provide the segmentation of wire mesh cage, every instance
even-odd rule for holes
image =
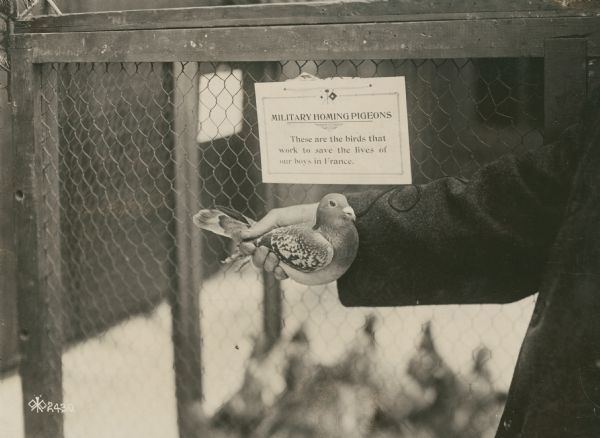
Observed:
[[[368,353],[374,382],[388,391],[376,402],[401,417],[411,402],[409,384],[427,368],[423,354],[424,336],[430,336],[449,370],[467,381],[479,353],[485,350],[489,382],[499,393],[508,387],[518,349],[532,309],[533,298],[510,305],[447,306],[388,309],[345,309],[337,300],[335,283],[322,287],[306,287],[287,281],[280,285],[249,267],[238,272],[219,264],[231,250],[229,241],[217,236],[184,231],[201,252],[201,266],[191,266],[195,261],[178,258],[177,237],[183,217],[191,217],[199,206],[225,205],[257,219],[274,207],[316,201],[326,192],[364,190],[365,186],[262,184],[254,83],[293,79],[304,71],[320,78],[405,76],[414,183],[424,183],[446,176],[466,178],[486,163],[508,152],[542,144],[543,64],[539,58],[292,61],[249,63],[58,63],[42,65],[42,171],[45,182],[43,197],[49,229],[60,230],[49,252],[60,254],[60,263],[48,262],[46,276],[50,288],[57,275],[64,290],[61,320],[65,340],[71,345],[64,354],[65,401],[75,407],[77,414],[66,413],[66,436],[106,436],[106,418],[111,418],[113,428],[140,436],[171,436],[175,434],[172,331],[176,329],[166,304],[178,299],[176,279],[181,269],[197,270],[202,279],[199,301],[203,370],[204,410],[209,415],[223,412],[222,407],[248,379],[248,358],[256,357],[261,335],[270,320],[288,342],[300,327],[305,333],[315,363],[337,364],[359,345],[365,317],[375,315],[375,345]],[[253,392],[256,402],[269,407],[286,388],[286,363],[264,353],[260,363],[266,377],[254,377],[262,389]],[[456,436],[479,436],[496,427],[501,407],[483,419],[465,421]],[[177,114],[192,107],[196,125],[180,125]],[[455,396],[466,403],[477,390],[467,384]],[[176,152],[180,137],[192,139],[191,152]],[[184,211],[178,211],[177,198],[183,195],[195,198]],[[266,306],[266,297],[278,296],[282,288],[281,306]],[[183,162],[191,172],[188,179],[177,180]]]

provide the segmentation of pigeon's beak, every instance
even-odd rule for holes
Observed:
[[[343,207],[343,212],[353,220],[353,221],[356,220],[356,216],[354,210],[352,209],[353,208],[349,206],[344,208]]]

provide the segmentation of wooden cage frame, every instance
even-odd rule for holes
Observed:
[[[600,56],[600,2],[580,2],[568,7],[554,1],[439,0],[434,6],[429,2],[364,2],[348,3],[328,2],[185,8],[41,16],[15,23],[10,52],[12,67],[11,88],[14,116],[14,139],[12,151],[3,151],[2,176],[2,211],[14,210],[13,233],[1,242],[15,262],[19,316],[23,405],[26,437],[63,437],[63,415],[37,415],[28,408],[27,402],[37,394],[58,403],[62,401],[61,352],[51,340],[61,339],[61,327],[52,316],[61,308],[61,297],[48,292],[48,281],[60,282],[60,265],[55,269],[51,279],[41,278],[42,267],[52,258],[59,260],[58,254],[41,253],[40,248],[60,248],[43,241],[58,236],[58,217],[43,218],[40,203],[40,184],[58,184],[58,172],[46,181],[40,181],[39,169],[44,166],[56,166],[57,157],[43,157],[40,151],[45,139],[40,126],[44,116],[39,105],[41,64],[59,62],[272,61],[290,59],[387,59],[537,57],[544,58],[544,138],[549,141],[577,118],[587,92],[587,59]],[[199,332],[193,290],[199,287],[200,278],[197,272],[182,270],[178,279],[179,307],[173,310],[174,322],[183,337],[174,340],[175,357],[187,358],[188,364],[175,363],[180,437],[186,437],[192,425],[191,407],[200,402],[203,388],[189,386],[189,373],[200,373]],[[177,235],[179,257],[199,257],[197,249],[184,240],[192,225],[189,217]],[[187,114],[175,114],[175,123],[194,124],[194,108]],[[194,144],[193,137],[175,144],[176,154],[193,153],[185,143]],[[175,183],[183,185],[190,174],[182,160]],[[177,198],[176,210],[194,204],[194,198]],[[279,306],[276,293],[266,305]]]

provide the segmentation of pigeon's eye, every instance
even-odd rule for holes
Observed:
[[[338,206],[337,205],[335,201],[331,200],[329,202],[329,206],[334,207]]]

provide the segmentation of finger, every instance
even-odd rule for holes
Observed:
[[[273,271],[273,274],[276,279],[282,281],[280,280],[284,280],[288,277],[284,270],[279,266],[276,266]]]
[[[263,269],[265,261],[269,253],[269,249],[263,246],[259,246],[254,252],[252,256],[252,260],[254,265],[259,268]]]
[[[254,253],[256,249],[256,246],[251,242],[243,242],[239,244],[239,248],[240,252],[244,255],[250,255]]]
[[[265,260],[264,266],[264,270],[268,272],[273,272],[275,268],[278,264],[279,260],[275,254],[271,252],[269,252]]]

